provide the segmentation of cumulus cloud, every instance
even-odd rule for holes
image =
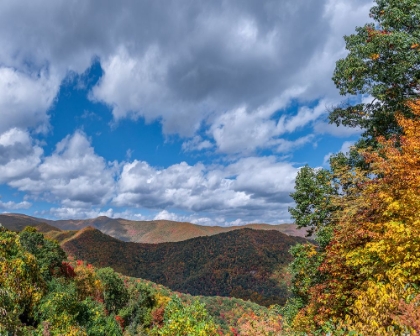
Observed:
[[[80,207],[82,208],[74,207],[59,207],[55,208],[51,208],[48,212],[48,214],[56,218],[65,219],[80,219],[95,218],[101,216],[106,216],[112,218],[113,216],[113,210],[109,209],[104,211],[96,208],[92,208]]]
[[[30,202],[24,201],[17,203],[12,201],[4,202],[0,201],[0,209],[3,210],[16,210],[27,209],[31,207],[32,205]]]
[[[332,96],[337,94],[330,80],[335,60],[344,55],[343,35],[354,30],[354,26],[366,22],[371,0],[344,1],[334,0],[309,1],[304,0],[282,1],[269,0],[207,1],[202,0],[186,3],[180,0],[160,1],[145,1],[125,0],[121,6],[109,0],[73,1],[58,2],[51,0],[43,0],[41,5],[28,1],[3,1],[0,5],[0,61],[1,67],[0,94],[0,124],[4,131],[11,127],[33,127],[40,124],[45,126],[48,119],[46,112],[51,105],[62,79],[71,71],[82,73],[91,65],[92,59],[99,59],[105,74],[91,92],[91,99],[103,102],[111,107],[115,119],[144,117],[147,121],[160,120],[165,133],[177,133],[190,138],[204,121],[213,126],[210,134],[216,137],[219,144],[223,134],[219,134],[220,122],[227,121],[234,116],[225,116],[225,111],[236,111],[237,117],[242,118],[241,108],[245,106],[252,123],[254,114],[258,117],[260,108],[280,97],[292,87],[301,88],[287,97],[305,102],[327,95]],[[266,119],[263,126],[246,128],[257,137],[258,146],[263,146],[273,124]],[[221,144],[221,151],[232,149],[228,144]]]
[[[201,225],[212,226],[236,226],[243,225],[251,223],[239,218],[233,220],[229,220],[223,216],[211,217],[201,216],[196,214],[192,214],[186,215],[168,211],[166,210],[162,210],[153,217],[153,220],[169,220],[181,222],[188,222]],[[285,222],[278,218],[274,218],[270,224],[280,224]],[[250,220],[256,223],[261,223],[264,221],[254,218]],[[268,223],[267,218],[265,218],[265,222]]]
[[[33,176],[35,170],[41,161],[41,157],[43,153],[43,149],[34,144],[33,141],[28,132],[17,128],[13,128],[1,134],[0,135],[0,183],[5,183],[28,176]]]
[[[113,206],[155,209],[155,216],[172,216],[171,207],[195,213],[190,219],[203,224],[216,217],[222,223],[237,223],[241,220],[287,218],[287,208],[296,170],[291,164],[279,162],[274,156],[254,157],[256,150],[270,150],[274,153],[284,153],[306,144],[323,134],[352,136],[354,130],[332,128],[323,122],[327,104],[336,104],[340,99],[330,79],[336,60],[345,55],[343,36],[366,22],[371,0],[321,0],[317,1],[295,0],[278,1],[274,0],[194,1],[187,4],[181,0],[124,0],[121,4],[110,0],[18,1],[4,0],[0,5],[0,182],[27,193],[31,197],[55,202],[60,205],[50,210],[57,217],[86,217],[104,213],[114,217],[117,213],[110,208],[104,212],[101,207]],[[184,162],[164,168],[158,168],[142,161],[111,163],[96,154],[87,136],[80,131],[64,138],[51,155],[45,157],[42,147],[33,140],[36,133],[45,132],[49,129],[49,112],[62,82],[71,71],[80,74],[90,67],[93,59],[99,60],[104,75],[91,90],[89,99],[109,105],[116,123],[125,118],[161,121],[164,134],[178,134],[186,138],[182,148],[185,152],[208,150],[237,158],[227,166],[191,165]],[[313,134],[285,137],[304,128],[313,128]],[[292,101],[302,107],[292,114],[287,110]],[[28,204],[5,202],[9,207],[24,206]]]
[[[145,40],[142,33],[129,47],[120,48],[103,59],[104,78],[92,92],[92,96],[112,106],[116,118],[129,117],[162,118],[164,130],[188,135],[210,112],[219,113],[245,103],[254,109],[277,96],[290,87],[289,77],[306,63],[328,33],[328,23],[321,17],[325,6],[302,0],[291,2],[260,1],[250,0],[229,2],[215,1],[210,3],[198,1],[183,7],[180,1],[168,1],[160,13],[156,13],[152,2],[145,2],[145,15],[153,15],[166,20],[164,26],[154,32],[149,29],[151,36]],[[303,17],[312,28],[308,30],[300,23]],[[190,116],[180,123],[173,115]],[[126,20],[134,20],[132,16],[127,16]],[[146,24],[150,22],[150,18],[146,18]],[[136,16],[135,21],[141,22]]]
[[[286,209],[291,202],[289,194],[293,189],[295,176],[297,169],[287,163],[279,162],[273,157],[252,157],[243,159],[224,167],[207,167],[202,164],[189,165],[185,162],[171,166],[165,169],[157,169],[142,161],[134,161],[123,166],[118,184],[117,195],[114,200],[114,204],[121,207],[125,206],[154,209],[174,208],[199,213],[209,212],[225,216],[235,216],[243,218],[262,217],[266,211],[278,212]]]
[[[226,217],[222,215],[216,216],[204,216],[196,213],[190,214],[181,214],[174,212],[163,210],[153,217],[147,216],[145,220],[170,220],[182,222],[188,222],[200,225],[211,226],[238,226],[253,223],[282,224],[292,222],[286,210],[282,210],[278,209],[277,211],[270,211],[262,216],[261,217],[249,215],[242,218],[238,218],[233,215]]]
[[[7,131],[12,128],[19,128],[23,129],[30,128],[40,131],[46,131],[48,123],[48,119],[47,110],[51,105],[57,93],[59,85],[59,80],[53,76],[43,71],[37,74],[25,74],[9,67],[0,67],[0,133]]]
[[[287,218],[287,206],[292,202],[288,194],[292,191],[296,170],[291,164],[278,161],[274,156],[242,158],[225,166],[207,166],[201,163],[190,165],[184,162],[164,168],[156,168],[143,161],[108,163],[101,157],[96,154],[85,134],[79,131],[65,138],[57,144],[54,152],[48,156],[42,156],[42,149],[33,143],[28,133],[14,128],[0,137],[1,159],[7,161],[3,165],[6,169],[2,170],[4,180],[12,187],[28,193],[29,197],[60,203],[60,207],[53,207],[50,212],[56,218],[85,218],[100,215],[115,217],[119,214],[139,219],[138,215],[115,211],[110,208],[103,210],[110,202],[119,208],[133,208],[159,211],[172,208],[189,212],[184,219],[203,224],[215,223],[215,216],[219,218],[217,223],[226,225],[235,220],[253,221],[257,218],[270,218],[276,222],[283,218]],[[8,203],[2,207],[14,208],[28,206],[29,203]],[[169,212],[160,214],[173,219],[182,217],[171,217]],[[11,167],[26,168],[21,172]]]
[[[219,151],[225,153],[251,153],[260,148],[270,148],[282,153],[287,152],[304,145],[315,138],[312,134],[304,136],[293,141],[282,138],[283,134],[292,133],[311,124],[321,116],[326,113],[326,100],[321,100],[314,108],[303,107],[298,110],[297,114],[288,116],[282,115],[278,121],[271,118],[275,111],[286,108],[287,98],[278,100],[273,104],[262,107],[255,111],[249,111],[244,107],[236,109],[222,115],[215,120],[209,132],[213,137],[216,142]],[[289,97],[288,93],[285,97]]]
[[[77,132],[71,136],[68,136],[56,145],[56,149],[52,155],[44,158],[42,162],[36,168],[35,173],[30,176],[10,181],[8,184],[22,191],[27,191],[33,195],[37,195],[58,200],[65,205],[76,208],[83,204],[94,205],[103,205],[112,195],[114,188],[114,170],[112,166],[105,162],[103,158],[95,154],[94,150],[91,146],[89,141],[82,132]]]
[[[335,124],[331,124],[324,121],[317,121],[319,122],[315,123],[314,128],[315,133],[320,134],[329,134],[334,136],[343,138],[358,135],[362,133],[362,129],[358,127],[347,127],[341,126],[343,125],[338,126]]]

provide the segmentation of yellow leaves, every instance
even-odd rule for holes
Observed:
[[[380,58],[380,54],[376,53],[372,54],[371,53],[370,57],[373,61],[374,59],[374,61],[379,59]]]
[[[411,45],[411,49],[419,49],[420,48],[420,44],[416,43]]]
[[[371,168],[369,177],[362,169],[343,167],[337,170],[337,178],[349,185],[344,196],[334,197],[333,202],[340,210],[335,212],[336,230],[332,243],[328,246],[324,263],[320,267],[326,274],[327,280],[316,288],[311,289],[313,294],[308,306],[297,315],[294,324],[302,330],[311,324],[310,320],[314,319],[318,326],[327,321],[336,321],[343,324],[348,329],[364,335],[398,335],[412,330],[410,325],[397,317],[401,300],[406,300],[407,295],[419,294],[420,290],[409,285],[420,282],[420,102],[408,103],[416,118],[408,119],[401,115],[396,116],[403,131],[401,138],[379,138],[379,151],[367,150],[360,153]],[[420,316],[420,307],[412,305],[409,316]],[[379,58],[379,54],[373,54],[370,59],[375,60]]]
[[[348,329],[353,330],[365,335],[400,335],[404,332],[408,332],[412,331],[409,324],[405,322],[399,317],[400,311],[400,301],[402,297],[410,298],[414,292],[413,287],[402,286],[394,284],[387,284],[369,281],[364,289],[357,294],[353,307],[353,314],[346,317],[346,325]]]

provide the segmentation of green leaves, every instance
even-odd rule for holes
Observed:
[[[173,336],[214,336],[218,335],[217,330],[217,326],[204,308],[204,304],[195,301],[188,305],[184,305],[177,296],[173,296],[165,308],[164,320],[164,324],[162,328],[154,328],[151,333],[152,335]]]
[[[341,124],[352,127],[361,127],[365,130],[364,137],[370,138],[380,135],[388,136],[400,132],[394,116],[396,111],[400,111],[407,116],[412,116],[405,104],[406,101],[417,97],[420,86],[420,3],[416,0],[376,0],[377,5],[371,9],[371,17],[377,22],[356,28],[356,34],[345,36],[346,48],[349,52],[346,58],[337,61],[333,77],[334,82],[342,95],[368,95],[374,98],[374,102],[339,107],[333,110],[329,117],[331,123]]]
[[[19,240],[22,247],[28,252],[35,256],[44,280],[51,280],[53,272],[57,272],[66,256],[64,252],[57,242],[44,238],[43,234],[37,232],[35,228],[27,227],[19,234]]]
[[[113,269],[109,267],[99,269],[96,273],[98,277],[101,282],[104,289],[104,297],[105,305],[107,310],[112,313],[116,313],[125,306],[128,300],[128,293],[123,281],[117,273],[115,273]]]
[[[296,224],[300,227],[308,227],[309,231],[308,234],[311,235],[314,231],[318,231],[329,223],[331,212],[331,196],[337,193],[332,181],[332,176],[330,172],[324,169],[315,169],[306,165],[300,169],[296,178],[295,187],[295,192],[290,195],[296,203],[296,207],[290,207],[289,211],[291,215],[295,220]]]

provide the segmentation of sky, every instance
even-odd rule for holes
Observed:
[[[346,56],[344,36],[355,32],[355,27],[370,22],[368,13],[374,2],[365,0],[140,0],[111,1],[107,0],[1,0],[0,9],[0,213],[11,212],[52,219],[89,218],[104,216],[137,220],[165,219],[224,226],[258,223],[278,224],[292,222],[287,208],[294,205],[290,196],[298,169],[308,163],[313,167],[327,167],[330,154],[347,150],[360,134],[360,130],[327,124],[328,110],[349,98],[340,96],[331,78],[337,60]]]

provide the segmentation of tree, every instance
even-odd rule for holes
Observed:
[[[61,269],[62,263],[66,257],[65,253],[59,245],[58,242],[47,239],[33,227],[26,227],[19,235],[20,244],[26,251],[34,255],[36,259],[44,279],[47,281],[51,280],[53,273],[57,273]]]
[[[156,304],[156,299],[149,286],[143,283],[135,282],[134,284],[130,283],[128,288],[129,298],[127,305],[118,312],[119,316],[124,320],[126,327],[125,331],[130,335],[137,335],[138,331],[150,327],[152,320],[152,315],[151,313]]]
[[[331,197],[336,197],[338,190],[344,196],[352,192],[359,182],[346,172],[358,171],[358,177],[362,180],[372,174],[370,163],[366,161],[357,149],[379,149],[378,136],[383,136],[387,139],[397,136],[393,144],[397,147],[401,145],[397,139],[403,130],[395,117],[398,110],[406,119],[415,117],[406,102],[417,99],[420,88],[420,2],[416,0],[375,0],[376,4],[369,13],[375,22],[356,28],[355,34],[345,37],[346,47],[349,52],[347,57],[338,61],[333,76],[333,80],[342,95],[350,95],[359,99],[361,94],[373,97],[372,103],[349,104],[334,109],[329,116],[330,122],[339,125],[362,128],[364,132],[347,157],[340,153],[331,157],[331,171],[322,173],[324,178],[317,178],[317,170],[309,167],[302,168],[296,179],[296,192],[291,195],[297,204],[289,210],[298,225],[308,227],[317,233],[320,257],[322,260],[323,248],[329,245],[332,231],[336,229],[334,221],[336,212],[341,213],[340,204],[330,204]],[[312,269],[307,273],[314,274],[319,278],[318,274]],[[312,284],[317,283],[314,278]],[[301,261],[306,258],[301,256]]]
[[[111,313],[117,313],[120,309],[124,307],[128,301],[128,292],[121,277],[110,267],[98,269],[96,273],[103,286],[103,292],[104,302],[107,310]]]
[[[218,327],[213,321],[205,309],[204,304],[195,301],[188,305],[182,303],[180,299],[176,296],[173,296],[171,300],[165,308],[164,317],[164,324],[161,328],[155,327],[151,332],[152,335],[172,336],[214,336],[218,335],[217,331]]]
[[[290,195],[294,200],[297,206],[288,208],[290,213],[298,227],[309,227],[308,236],[312,235],[312,233],[317,232],[318,239],[320,239],[321,245],[325,245],[322,243],[325,239],[328,244],[328,237],[323,237],[323,234],[328,234],[324,229],[330,224],[333,207],[331,203],[331,197],[337,193],[337,189],[332,182],[332,175],[327,169],[315,169],[306,165],[299,170],[296,180],[295,187],[295,191]]]
[[[375,0],[376,4],[370,11],[370,15],[375,22],[356,28],[356,34],[345,36],[346,48],[349,52],[346,58],[337,61],[336,68],[333,76],[333,80],[342,95],[367,95],[373,97],[373,101],[369,103],[362,103],[334,109],[329,117],[331,123],[353,127],[361,127],[364,131],[363,137],[374,142],[376,137],[381,135],[387,137],[400,132],[400,128],[395,119],[395,114],[397,110],[407,117],[412,116],[410,109],[404,104],[409,100],[417,98],[420,87],[420,3],[416,0]]]
[[[40,271],[36,258],[31,254],[23,249],[20,244],[19,237],[16,233],[12,232],[0,227],[0,309],[2,313],[0,315],[0,333],[7,332],[11,332],[15,333],[23,328],[24,324],[33,325],[34,309],[42,297],[45,291],[45,283]]]
[[[420,307],[409,302],[418,302],[420,276],[420,103],[409,103],[409,107],[414,115],[412,119],[404,117],[402,113],[396,115],[397,122],[402,131],[402,136],[389,138],[378,137],[379,149],[361,149],[360,154],[371,167],[371,174],[367,175],[363,169],[350,167],[339,172],[339,177],[344,180],[353,179],[345,194],[335,197],[333,201],[339,210],[335,211],[336,227],[332,241],[326,249],[325,258],[320,267],[320,271],[325,275],[325,281],[313,286],[310,292],[309,304],[299,312],[293,323],[299,331],[313,331],[331,324],[361,334],[373,335],[378,334],[394,334],[413,333],[415,324],[410,317],[420,315]]]

